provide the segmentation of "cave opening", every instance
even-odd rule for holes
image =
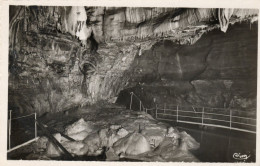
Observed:
[[[251,9],[153,8],[62,6],[10,6],[9,25],[8,106],[8,132],[7,152],[9,160],[21,159],[30,160],[79,160],[110,161],[215,162],[235,162],[240,161],[235,154],[239,152],[249,156],[244,162],[256,162],[257,63],[258,25],[258,10]]]

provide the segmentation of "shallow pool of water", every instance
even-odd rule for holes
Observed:
[[[179,131],[185,131],[193,137],[197,141],[200,143],[200,147],[198,150],[191,152],[202,162],[255,162],[256,158],[256,135],[254,134],[243,132],[239,132],[230,130],[215,128],[210,128],[206,129],[199,126],[194,126],[183,124],[177,124]]]

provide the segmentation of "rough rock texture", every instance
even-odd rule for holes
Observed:
[[[138,155],[147,152],[151,150],[151,148],[149,143],[143,135],[138,133],[133,133],[119,140],[113,145],[113,149],[115,150],[115,153],[119,155],[119,154],[124,153],[128,155]]]
[[[79,141],[83,140],[94,130],[93,123],[89,122],[85,122],[84,119],[81,119],[71,125],[66,127],[65,130],[65,134],[74,139],[75,140]]]
[[[223,108],[236,108],[242,110],[255,110],[256,106],[257,70],[257,23],[252,24],[244,23],[237,23],[229,27],[226,33],[214,30],[205,34],[194,44],[189,46],[185,45],[178,45],[170,41],[164,41],[156,44],[149,51],[144,51],[142,55],[135,58],[133,65],[133,75],[129,81],[128,88],[119,97],[118,102],[129,105],[130,101],[130,96],[129,92],[133,92],[138,95],[147,107],[155,107],[155,103],[161,108],[165,107],[170,107],[173,105],[188,105],[203,106]],[[139,101],[134,100],[135,104],[139,108]]]
[[[55,128],[58,126],[64,126],[64,132],[60,129],[61,133],[67,134],[68,129],[76,129],[75,136],[90,130],[87,124],[93,122],[94,126],[92,132],[85,138],[83,140],[69,141],[58,133],[54,134],[54,136],[66,149],[69,152],[77,159],[77,157],[83,159],[88,156],[100,156],[104,154],[106,155],[105,159],[115,161],[124,158],[147,161],[184,161],[193,162],[198,160],[195,156],[190,153],[190,150],[196,150],[200,145],[194,138],[185,132],[179,132],[177,128],[169,127],[169,125],[154,119],[148,114],[144,112],[139,112],[123,109],[125,108],[110,109],[106,108],[106,112],[102,110],[105,108],[87,109],[81,108],[80,111],[73,112],[73,115],[78,119],[74,122],[68,122],[65,115],[60,112],[56,113],[60,118],[49,117],[57,122],[52,124],[49,118],[46,119],[48,126]],[[35,145],[35,150],[29,153],[34,153],[34,155],[26,153],[28,159],[37,157],[41,159],[45,156],[52,159],[60,159],[61,155],[61,151],[51,143],[51,141],[42,136]],[[95,113],[95,116],[90,115],[91,111]]]
[[[33,112],[35,111],[41,114],[44,112],[56,112],[88,104],[92,104],[101,100],[115,101],[117,96],[121,90],[125,88],[132,74],[132,64],[136,56],[143,54],[144,50],[150,49],[157,42],[167,39],[179,44],[193,44],[206,32],[220,27],[222,31],[226,31],[229,25],[239,21],[243,21],[248,20],[253,22],[257,20],[258,11],[245,9],[189,9],[167,8],[135,8],[91,7],[54,7],[32,6],[11,6],[10,9],[9,64],[9,109],[17,110],[20,113]],[[184,72],[190,68],[186,65],[177,63],[176,66],[171,68],[176,77],[186,80],[195,75],[193,72]],[[197,64],[193,64],[192,68],[196,68],[195,72],[199,72],[205,67],[198,58]],[[171,57],[183,60],[182,52],[176,56]],[[160,66],[160,71],[164,71],[163,66]],[[202,51],[203,55],[208,51]],[[180,69],[178,66],[185,65]]]

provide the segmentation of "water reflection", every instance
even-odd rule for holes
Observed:
[[[213,128],[207,129],[200,127],[196,126],[192,126],[181,124],[177,124],[180,131],[185,131],[189,134],[199,142],[200,142],[200,147],[198,150],[191,152],[202,162],[255,162],[256,146],[256,135],[250,133],[233,131],[222,129]]]

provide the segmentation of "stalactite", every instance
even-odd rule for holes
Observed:
[[[81,7],[77,6],[73,6],[68,14],[68,16],[65,16],[64,22],[65,30],[74,36],[78,37],[82,42],[85,46],[87,40],[90,36],[92,31],[91,27],[87,27],[86,23],[87,19],[87,15],[84,7],[82,5]],[[67,8],[65,8],[65,13],[66,15]]]
[[[226,32],[228,28],[229,22],[229,20],[233,13],[234,9],[228,9],[224,8],[226,9],[219,9],[218,12],[218,18],[220,25],[221,31]]]

